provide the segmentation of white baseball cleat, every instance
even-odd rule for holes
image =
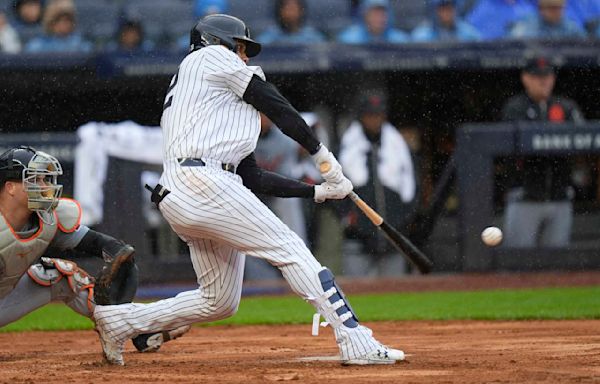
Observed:
[[[397,361],[401,361],[405,359],[405,355],[403,351],[394,349],[381,345],[380,347],[360,357],[342,361],[342,365],[365,365],[388,364],[393,364]]]
[[[158,351],[163,344],[169,341],[180,337],[186,333],[191,329],[191,325],[185,325],[168,331],[158,332],[159,333],[141,335],[133,339],[132,340],[135,347],[141,352],[154,352]]]
[[[96,330],[99,335],[99,337],[103,351],[104,359],[110,364],[124,366],[124,360],[122,355],[123,351],[124,343],[116,341],[109,337],[102,327],[101,321],[96,321]]]

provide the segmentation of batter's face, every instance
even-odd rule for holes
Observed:
[[[245,43],[241,41],[237,41],[236,45],[237,49],[237,54],[243,62],[247,64],[249,60],[249,58],[246,53],[246,45]]]

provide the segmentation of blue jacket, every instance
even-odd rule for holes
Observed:
[[[553,25],[546,23],[538,16],[533,16],[515,24],[510,33],[510,36],[514,38],[556,38],[579,37],[585,37],[586,35],[583,29],[574,22],[564,17],[560,23]]]
[[[491,40],[503,38],[507,36],[513,24],[519,20],[526,18],[537,13],[537,7],[529,0],[479,0],[479,2],[465,20],[475,27],[481,34],[484,40]]]
[[[58,52],[65,53],[84,53],[91,52],[93,48],[91,43],[83,39],[81,35],[76,33],[63,37],[61,37],[46,35],[34,38],[28,42],[25,48],[25,52],[36,53]]]
[[[410,41],[409,35],[400,30],[390,27],[386,29],[382,35],[376,36],[370,34],[365,25],[361,24],[355,24],[343,30],[338,36],[337,40],[342,43],[351,44],[384,43],[402,43]]]
[[[455,20],[455,29],[449,29],[431,21],[427,21],[416,27],[411,34],[413,41],[418,42],[445,41],[476,41],[481,40],[481,35],[477,29],[471,25],[461,20]]]
[[[566,17],[584,29],[586,21],[597,19],[600,15],[600,0],[566,0],[564,13]],[[534,5],[537,4],[537,0],[530,0]]]
[[[325,42],[325,38],[323,34],[316,29],[310,26],[304,26],[298,31],[294,33],[289,33],[276,24],[267,29],[256,38],[262,44],[284,43],[285,44],[304,44]]]

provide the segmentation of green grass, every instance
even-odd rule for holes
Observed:
[[[600,287],[581,287],[577,288],[559,288],[454,292],[394,293],[387,294],[355,295],[350,297],[351,303],[362,321],[406,320],[442,320],[465,319],[500,320],[535,319],[600,319]],[[313,308],[295,296],[283,297],[252,297],[243,299],[238,313],[232,318],[217,322],[212,324],[274,324],[311,323]],[[76,314],[63,304],[51,304],[32,313],[20,320],[1,329],[0,332],[35,330],[52,330],[89,329],[93,326],[91,321]]]

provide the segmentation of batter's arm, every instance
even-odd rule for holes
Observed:
[[[263,169],[258,166],[253,152],[241,161],[237,169],[237,173],[241,176],[245,186],[255,193],[279,197],[292,197],[313,198],[315,189],[312,185],[271,172]]]
[[[312,155],[316,153],[320,147],[320,142],[311,129],[296,110],[284,96],[277,90],[275,86],[254,75],[248,85],[243,96],[243,100],[250,104],[270,118],[274,123],[282,132],[296,141]]]

